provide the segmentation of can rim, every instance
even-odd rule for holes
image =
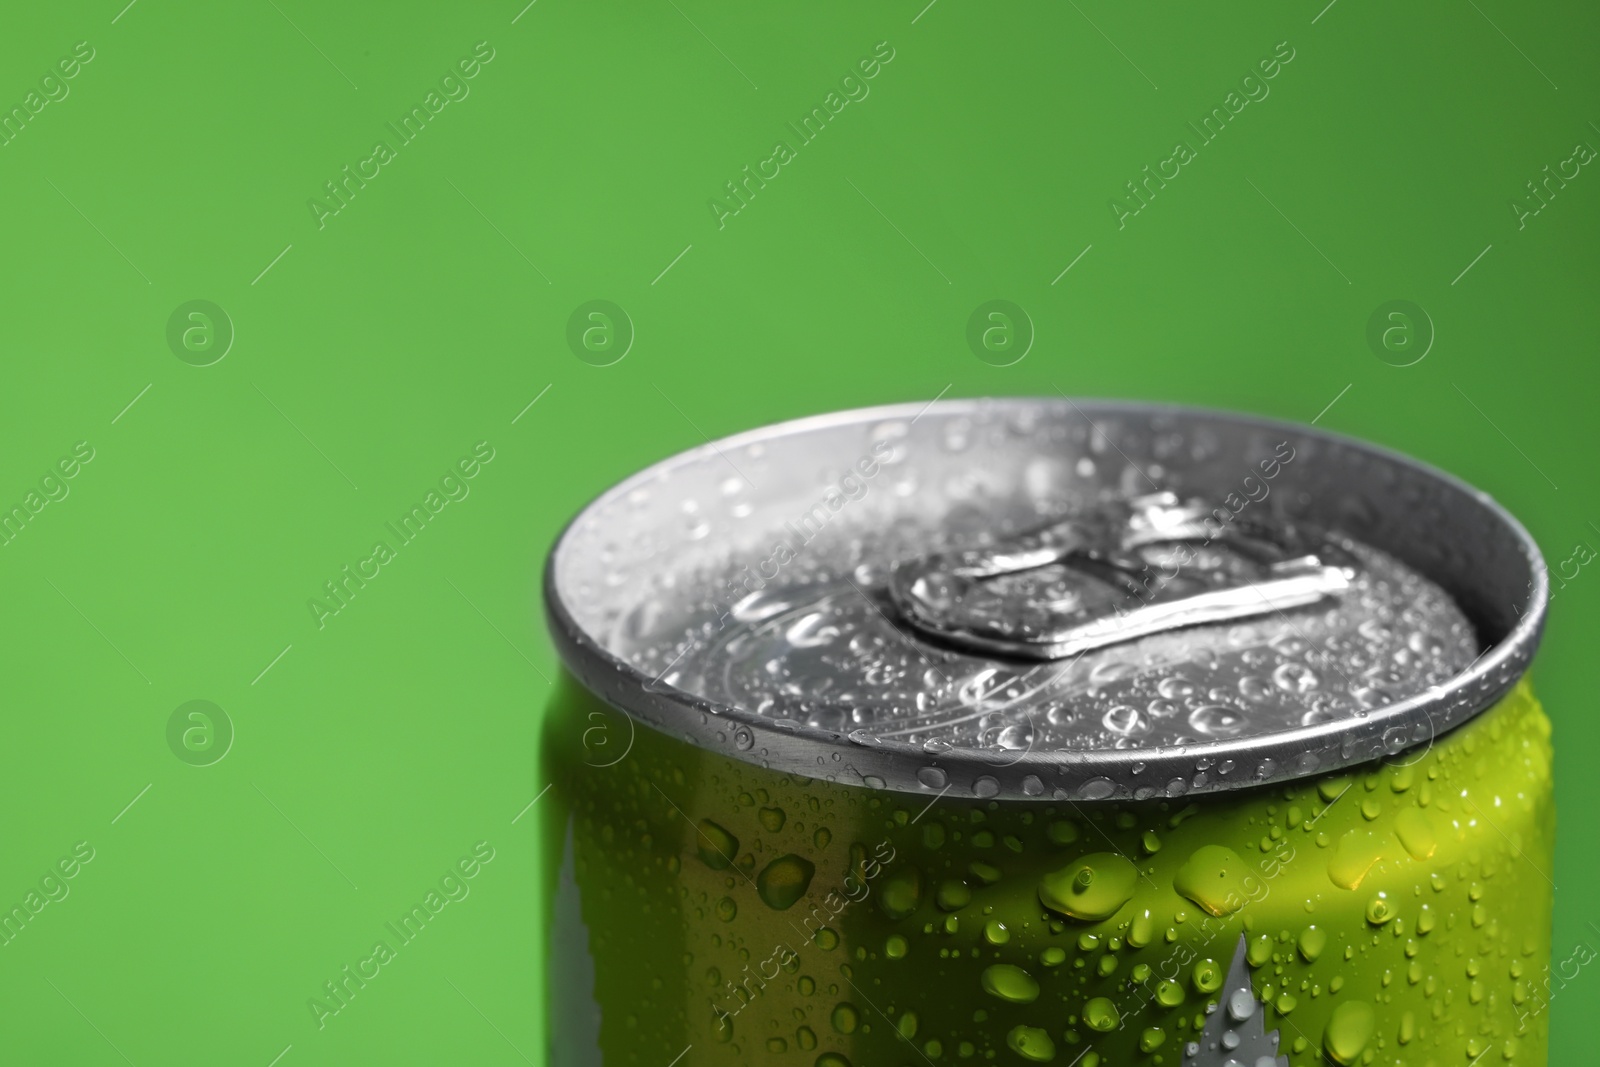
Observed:
[[[1394,449],[1314,426],[1219,408],[1123,399],[1069,398],[1064,395],[957,398],[853,408],[770,423],[677,452],[618,481],[589,500],[558,532],[543,568],[543,600],[554,645],[564,664],[581,684],[630,717],[669,734],[699,743],[688,726],[701,715],[752,729],[763,742],[805,743],[860,754],[872,775],[851,766],[862,785],[928,794],[939,792],[905,770],[934,763],[949,772],[947,792],[964,783],[970,796],[995,797],[982,782],[999,785],[989,772],[1000,772],[1013,781],[1034,773],[1056,782],[1065,776],[1080,783],[1079,791],[998,789],[998,799],[1042,801],[1124,799],[1182,795],[1190,790],[1139,789],[1125,784],[1138,778],[1152,784],[1167,776],[1161,765],[1176,760],[1189,768],[1213,755],[1232,761],[1256,759],[1276,772],[1214,781],[1196,792],[1225,791],[1324,773],[1417,748],[1493,705],[1526,673],[1540,643],[1548,610],[1549,582],[1541,551],[1527,529],[1488,493],[1446,471]],[[1130,414],[1224,420],[1239,427],[1290,432],[1378,457],[1472,498],[1508,531],[1529,566],[1528,598],[1517,622],[1464,670],[1445,683],[1373,711],[1358,720],[1346,718],[1246,737],[1152,749],[1030,750],[1009,763],[999,754],[977,749],[954,749],[933,758],[914,745],[877,741],[867,749],[840,731],[790,723],[779,729],[772,718],[664,685],[607,649],[585,630],[563,601],[555,567],[578,524],[596,508],[661,475],[745,445],[813,430],[927,415],[968,415],[999,406],[1067,406],[1098,415]],[[1344,760],[1291,770],[1296,756],[1352,737],[1358,728],[1376,741],[1397,728],[1414,730],[1425,723],[1430,732],[1389,753],[1378,744],[1357,744]],[[732,749],[729,758],[776,766]],[[790,763],[782,769],[803,775],[809,772]],[[1446,724],[1437,727],[1434,712],[1442,713]]]

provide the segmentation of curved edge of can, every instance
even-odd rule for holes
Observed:
[[[780,722],[661,684],[600,645],[582,628],[561,598],[556,571],[562,549],[578,523],[596,507],[668,472],[774,436],[928,414],[963,415],[1002,405],[1070,407],[1087,420],[1090,416],[1071,397],[975,397],[872,406],[798,418],[751,429],[676,453],[617,482],[592,498],[565,523],[553,542],[542,573],[545,614],[557,653],[578,682],[609,704],[656,730],[704,747],[706,732],[692,727],[720,718],[734,731],[748,731],[749,744],[722,754],[783,772],[865,787],[941,796],[950,791],[970,798],[1057,801],[1139,800],[1242,789],[1326,773],[1425,746],[1504,697],[1528,670],[1541,640],[1549,603],[1549,582],[1541,551],[1526,528],[1488,493],[1454,475],[1397,450],[1312,426],[1223,409],[1114,399],[1080,398],[1097,413],[1220,419],[1246,428],[1277,430],[1374,455],[1474,499],[1512,535],[1529,573],[1527,604],[1515,624],[1451,681],[1355,720],[1342,719],[1256,737],[1152,749],[1006,753],[966,750],[940,757],[911,744],[877,740],[863,742],[835,731]],[[832,748],[833,762],[812,754],[821,744]]]

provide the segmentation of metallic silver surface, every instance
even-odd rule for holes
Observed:
[[[1483,493],[1411,459],[1314,429],[1209,411],[1061,399],[948,401],[841,413],[756,430],[676,456],[625,481],[585,508],[560,538],[546,570],[546,604],[555,641],[572,674],[607,701],[671,736],[786,772],[899,791],[1003,798],[1096,800],[1205,793],[1320,773],[1420,746],[1499,699],[1525,670],[1539,641],[1547,598],[1545,568],[1527,532]],[[1124,619],[1192,594],[1248,592],[1281,578],[1287,601],[1249,618],[1191,626],[1170,615],[1134,635]],[[897,562],[908,579],[949,573],[964,557],[1004,571],[911,625],[912,597],[892,595]],[[1157,572],[1153,597],[1129,592],[1125,582],[1083,582],[1081,550],[1068,568],[1041,555],[1069,542],[1102,544],[1120,522],[1124,535],[1100,560]],[[1083,624],[1111,637],[1050,663],[1005,648],[983,651],[969,637],[1047,645]],[[1242,599],[1212,605],[1243,613]]]
[[[1241,935],[1218,1000],[1208,1003],[1206,1020],[1199,1040],[1187,1044],[1184,1056],[1189,1067],[1290,1067],[1289,1057],[1278,1053],[1281,1037],[1279,1030],[1266,1031],[1266,1008],[1255,996],[1246,962],[1247,940]]]
[[[1265,525],[1247,519],[1223,528],[1201,500],[1180,503],[1174,493],[1160,491],[1127,501],[1113,500],[1093,514],[1058,521],[1004,543],[899,561],[891,568],[888,591],[901,618],[927,635],[973,651],[1032,660],[1052,660],[1182,627],[1234,621],[1309,605],[1348,590],[1355,571],[1353,558],[1323,539],[1310,540],[1291,524]]]

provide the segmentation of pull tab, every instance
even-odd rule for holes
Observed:
[[[919,557],[894,563],[887,588],[895,606],[906,621],[927,635],[974,651],[1047,661],[1183,627],[1255,617],[1306,605],[1347,590],[1355,574],[1355,559],[1327,539],[1285,522],[1268,525],[1237,518],[1219,531],[1205,524],[1211,513],[1200,501],[1181,503],[1175,494],[1164,491],[1126,501],[1087,517],[1058,522],[997,545]]]

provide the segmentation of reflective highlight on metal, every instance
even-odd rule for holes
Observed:
[[[888,591],[904,619],[927,635],[972,650],[1027,659],[1052,660],[1182,627],[1233,621],[1304,606],[1349,589],[1356,561],[1329,541],[1313,540],[1289,523],[1275,529],[1249,519],[1216,533],[1204,520],[1216,521],[1202,500],[1180,505],[1174,493],[1161,492],[1118,503],[1098,515],[1059,522],[1000,544],[898,562],[892,568]],[[1024,586],[995,580],[1023,576],[1034,579]],[[1206,546],[1211,558],[1195,558]],[[1151,573],[1171,566],[1173,574]]]

